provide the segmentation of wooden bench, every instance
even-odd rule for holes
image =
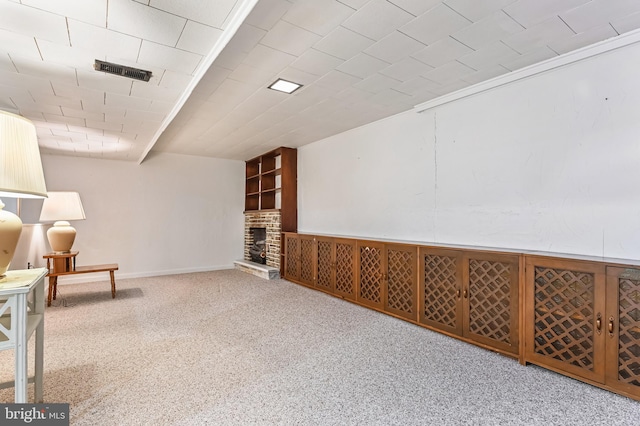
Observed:
[[[42,257],[46,260],[46,266],[48,270],[49,284],[48,297],[47,306],[51,306],[51,299],[56,300],[57,290],[57,277],[61,276],[87,273],[110,272],[112,298],[115,298],[116,291],[114,271],[119,269],[118,264],[113,264],[91,265],[76,267],[75,259],[79,252],[77,251],[71,251],[62,253],[56,252],[46,254]]]
[[[60,276],[79,274],[105,272],[109,272],[110,276],[112,298],[115,298],[116,294],[116,289],[114,271],[118,270],[119,268],[118,264],[104,264],[100,265],[92,265],[73,267],[72,269],[56,272],[50,269],[48,274],[49,280],[49,285],[47,306],[51,306],[51,301],[56,299],[57,291],[57,278]]]

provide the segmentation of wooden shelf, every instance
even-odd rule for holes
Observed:
[[[297,149],[282,147],[279,148],[247,161],[246,166],[245,211],[267,211],[280,210],[282,217],[282,231],[293,232],[297,231]]]

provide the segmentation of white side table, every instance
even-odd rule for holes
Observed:
[[[27,403],[28,367],[28,357],[27,353],[28,341],[34,331],[36,335],[35,354],[35,403],[43,403],[43,365],[44,319],[45,300],[44,279],[48,271],[44,268],[8,271],[0,280],[0,350],[15,349],[15,403]]]

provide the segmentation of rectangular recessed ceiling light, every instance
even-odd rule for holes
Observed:
[[[303,85],[292,82],[278,78],[280,79],[277,80],[268,87],[268,88],[286,93],[290,94],[301,87]]]

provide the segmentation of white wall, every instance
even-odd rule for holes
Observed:
[[[440,106],[420,114],[412,111],[299,148],[299,231],[303,232],[557,252],[636,259],[640,257],[640,45],[632,45]]]
[[[118,277],[146,276],[227,268],[233,268],[233,261],[243,257],[244,162],[170,154],[154,154],[142,163],[47,155],[42,155],[47,190],[72,190],[80,193],[87,219],[71,223],[78,230],[74,249],[80,251],[77,264],[119,263]],[[22,217],[26,224],[25,217],[38,217],[41,203],[24,200]],[[21,269],[25,260],[37,266],[42,265],[42,259],[23,259],[24,254],[12,261],[12,269]],[[90,281],[93,275],[83,275],[80,281]],[[96,275],[94,279],[106,279]]]

